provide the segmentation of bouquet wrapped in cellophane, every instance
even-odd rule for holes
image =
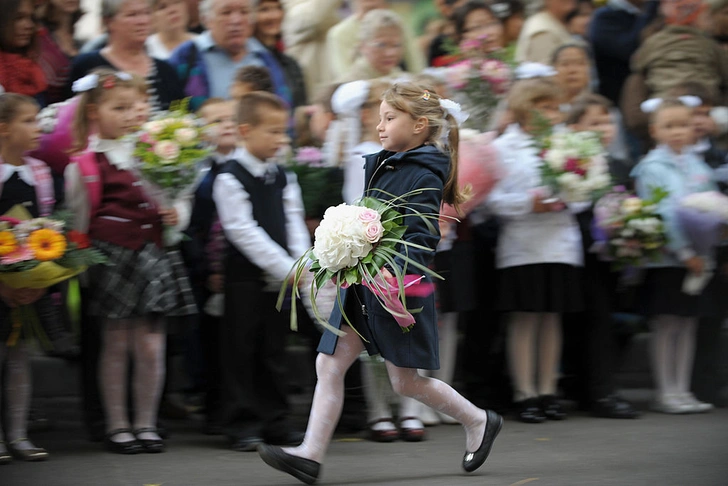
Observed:
[[[172,105],[169,111],[144,124],[136,135],[137,139],[134,155],[139,161],[138,169],[147,183],[145,188],[150,194],[164,208],[172,207],[180,198],[189,196],[199,176],[199,167],[198,162],[209,155],[210,149],[203,137],[204,130],[197,117],[187,112],[187,100]],[[175,242],[179,240],[180,232],[169,228],[165,228],[165,242]]]
[[[343,333],[328,322],[327,317],[321,315],[316,305],[316,293],[328,282],[333,281],[337,289],[337,304],[346,323],[355,329],[345,312],[341,297],[341,289],[353,285],[362,285],[368,288],[386,311],[390,313],[404,332],[411,330],[415,322],[413,314],[419,309],[407,309],[406,296],[424,296],[434,292],[434,285],[423,281],[425,275],[440,278],[435,272],[408,257],[407,252],[409,248],[430,251],[435,250],[402,239],[408,227],[404,223],[404,215],[421,218],[434,233],[439,216],[438,208],[422,208],[408,203],[406,199],[414,194],[433,189],[419,189],[386,201],[371,197],[364,197],[353,205],[341,204],[327,209],[320,225],[316,230],[314,246],[296,262],[292,269],[294,297],[300,297],[298,287],[306,270],[314,273],[308,291],[316,320],[324,327],[339,335]],[[287,292],[287,283],[283,283],[277,307],[280,309]],[[291,308],[291,327],[295,330],[297,326],[296,309],[294,304]],[[385,277],[382,269],[386,265],[392,277]],[[395,259],[407,266],[404,270],[397,265]],[[418,275],[404,272],[417,271]]]
[[[445,68],[445,79],[449,89],[454,93],[454,99],[458,101],[470,115],[463,127],[485,132],[492,116],[499,102],[507,93],[511,85],[512,69],[506,62],[498,58],[496,52],[485,56],[483,46],[488,38],[484,37],[474,40],[463,41],[458,48],[459,53],[465,59]]]
[[[0,218],[0,282],[10,287],[18,289],[44,289],[69,279],[83,272],[91,265],[105,263],[106,259],[104,255],[90,246],[88,236],[77,231],[66,229],[67,225],[65,216],[34,218],[21,206],[16,206]],[[30,306],[21,306],[12,310],[13,329],[7,344],[13,346],[20,334],[22,323],[36,324],[38,319],[33,317]]]
[[[705,260],[705,268],[701,275],[688,274],[684,280],[682,291],[691,295],[699,295],[711,279],[715,270],[715,249],[726,236],[726,230],[728,226],[728,197],[717,191],[706,191],[688,195],[681,199],[677,208],[677,217],[679,225],[689,240],[692,249],[697,255]]]
[[[616,268],[639,267],[649,262],[658,259],[668,241],[664,221],[657,211],[657,205],[668,195],[664,190],[658,189],[654,190],[651,199],[641,199],[628,193],[622,188],[618,187],[597,202],[594,209],[594,225],[592,231],[596,241],[602,246],[604,258],[612,261]]]

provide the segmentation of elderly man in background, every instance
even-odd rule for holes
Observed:
[[[191,108],[195,109],[206,99],[210,97],[229,98],[229,90],[236,73],[241,67],[252,66],[264,67],[269,70],[276,92],[280,94],[285,93],[285,77],[280,66],[270,52],[252,35],[254,20],[254,7],[253,0],[201,0],[200,5],[200,16],[207,30],[194,39],[183,44],[176,49],[169,61],[176,69],[186,95],[192,97]]]

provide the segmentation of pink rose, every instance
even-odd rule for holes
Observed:
[[[358,214],[358,218],[361,222],[366,224],[373,223],[381,221],[381,217],[380,213],[372,209],[367,208],[363,208]]]
[[[365,236],[368,242],[373,244],[377,242],[381,239],[384,229],[381,223],[377,221],[377,222],[368,223],[365,230]]]
[[[140,137],[140,142],[148,144],[152,144],[154,143],[152,138],[149,133],[145,132],[144,131]]]
[[[180,153],[180,148],[178,144],[172,141],[165,140],[158,142],[154,148],[155,154],[161,158],[165,162],[170,163],[179,157]]]

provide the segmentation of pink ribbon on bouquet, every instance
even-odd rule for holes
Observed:
[[[395,277],[382,278],[380,274],[375,279],[375,283],[371,284],[365,280],[361,283],[378,297],[385,304],[385,308],[394,318],[399,326],[405,331],[415,324],[415,318],[404,306],[399,298],[399,292],[400,288]],[[429,282],[422,282],[425,276],[405,275],[403,281],[405,296],[418,297],[426,297],[434,292],[434,284]]]

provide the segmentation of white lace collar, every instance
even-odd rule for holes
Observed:
[[[88,150],[98,153],[102,153],[106,156],[110,163],[120,170],[130,170],[136,167],[136,161],[133,155],[134,147],[134,141],[129,138],[123,138],[114,140],[100,139],[96,136],[92,135],[89,140]]]
[[[27,164],[16,166],[9,164],[3,162],[0,166],[0,181],[3,183],[7,182],[12,176],[13,174],[17,172],[20,179],[30,186],[35,186],[35,180],[32,168]]]

